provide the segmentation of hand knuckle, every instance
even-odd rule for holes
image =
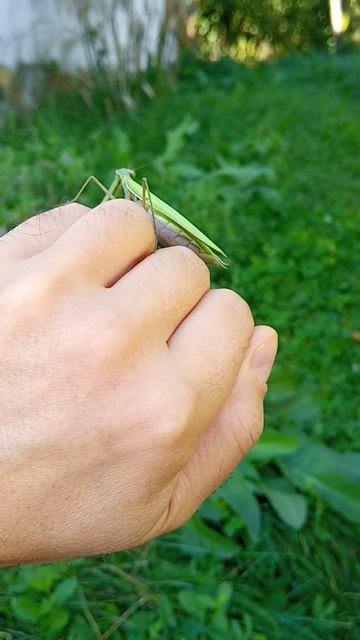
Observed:
[[[62,207],[42,212],[29,218],[23,222],[13,230],[14,235],[17,236],[17,241],[21,243],[24,236],[41,237],[51,232],[55,227],[62,213]]]
[[[179,380],[175,389],[168,390],[167,399],[163,406],[162,415],[159,425],[159,431],[162,443],[166,447],[170,446],[170,448],[177,447],[184,444],[189,426],[194,416],[195,402],[195,395],[192,387],[186,383]]]
[[[230,289],[223,288],[217,290],[223,301],[237,316],[240,316],[241,324],[253,331],[254,325],[254,321],[252,313],[250,308],[247,302],[240,296],[234,291]]]
[[[175,246],[164,250],[167,257],[169,256],[172,260],[173,265],[187,276],[190,274],[192,278],[198,278],[205,286],[209,287],[210,283],[210,274],[209,269],[202,259],[190,248],[182,246]]]
[[[26,311],[33,309],[36,313],[40,314],[42,310],[48,307],[53,298],[53,281],[45,274],[31,270],[26,274],[17,274],[14,278],[10,278],[6,285],[2,286],[1,296],[2,308],[9,310]]]
[[[52,210],[47,213],[52,214],[57,218],[58,213],[62,214],[66,213],[75,216],[84,214],[90,211],[89,207],[80,203],[76,202],[69,202],[58,209]]]
[[[90,211],[89,207],[83,204],[76,202],[69,202],[53,208],[39,215],[43,217],[41,222],[48,226],[48,231],[55,229],[59,226],[61,228],[65,231],[68,225],[68,220],[76,221]],[[36,221],[37,216],[32,219]]]
[[[102,218],[111,219],[117,227],[120,220],[122,233],[124,232],[124,228],[127,229],[135,224],[142,227],[146,230],[152,230],[152,224],[149,216],[142,206],[127,199],[117,199],[115,200],[110,200],[103,204],[97,209],[101,214]]]

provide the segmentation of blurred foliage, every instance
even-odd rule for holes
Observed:
[[[334,46],[335,40],[332,36],[329,7],[329,0],[225,0],[221,2],[217,0],[199,0],[197,19],[197,27],[202,55],[218,58],[226,52],[238,59],[264,58],[282,51],[300,50],[305,51],[312,47]],[[350,0],[344,7],[351,15],[350,32],[359,27],[360,0]]]
[[[360,640],[359,592],[360,567],[356,560],[360,517],[360,417],[357,393],[360,373],[359,330],[359,205],[360,197],[358,56],[295,56],[250,70],[226,60],[218,64],[186,62],[176,91],[164,91],[153,101],[143,98],[137,110],[116,112],[105,121],[94,99],[92,109],[84,109],[76,95],[52,100],[23,122],[10,112],[0,149],[0,226],[10,227],[36,212],[69,200],[90,173],[109,184],[115,167],[130,166],[147,176],[152,189],[181,211],[218,241],[232,259],[229,271],[213,270],[213,285],[234,288],[251,303],[257,323],[271,323],[280,333],[280,353],[271,381],[266,413],[267,428],[258,446],[184,528],[138,550],[97,559],[5,570],[0,573],[0,638],[53,639],[206,640],[317,640],[324,637],[334,640]],[[100,195],[95,188],[87,193],[87,204],[96,204]]]

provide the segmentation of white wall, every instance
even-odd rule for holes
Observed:
[[[12,69],[20,62],[30,63],[42,61],[57,61],[63,69],[73,70],[86,65],[86,52],[80,37],[81,30],[72,0],[0,0],[0,64]],[[116,64],[116,49],[111,29],[111,6],[115,6],[115,29],[122,47],[133,49],[129,44],[129,25],[132,14],[139,22],[140,28],[144,33],[144,45],[136,48],[141,68],[147,67],[148,56],[155,55],[159,33],[165,10],[165,0],[87,0],[91,6],[89,15],[91,24],[103,35],[107,51],[106,62],[111,66]],[[174,42],[168,41],[168,58],[177,57]],[[127,63],[130,67],[135,63],[129,55]]]

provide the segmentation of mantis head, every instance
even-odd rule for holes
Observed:
[[[115,171],[116,177],[117,175],[120,179],[122,184],[126,183],[129,177],[130,178],[134,178],[136,173],[132,170],[127,168],[120,168]]]

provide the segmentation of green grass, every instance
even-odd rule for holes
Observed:
[[[360,368],[360,346],[351,336],[359,327],[360,94],[358,83],[360,56],[330,57],[294,57],[251,70],[226,62],[216,65],[185,62],[176,92],[161,91],[153,102],[141,101],[137,110],[129,115],[122,110],[106,123],[99,112],[87,110],[72,97],[57,99],[20,124],[10,118],[0,150],[0,225],[8,226],[72,197],[91,172],[109,184],[115,167],[143,167],[138,174],[147,176],[152,190],[188,216],[228,252],[232,264],[228,272],[213,271],[213,285],[233,287],[249,301],[257,322],[272,324],[280,333],[280,349],[267,400],[267,433],[258,449],[225,486],[212,497],[188,526],[139,550],[113,556],[42,567],[3,571],[0,575],[0,638],[44,638],[181,639],[304,640],[360,638],[359,593],[360,573],[356,558],[360,519],[359,456],[360,446],[358,387]],[[290,510],[286,495],[297,509]]]

